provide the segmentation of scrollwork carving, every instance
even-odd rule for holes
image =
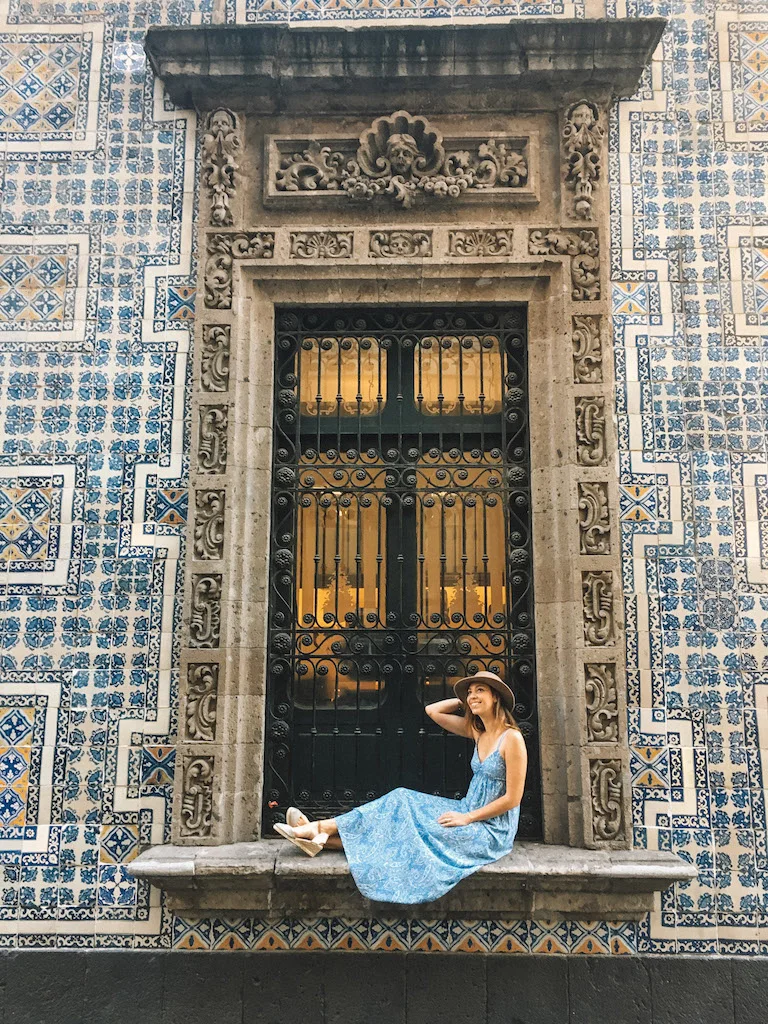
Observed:
[[[475,145],[474,151],[458,150],[447,152],[442,137],[424,117],[397,110],[391,115],[378,118],[362,134],[354,157],[317,140],[308,141],[300,151],[283,155],[275,174],[275,187],[280,192],[345,192],[350,198],[369,200],[383,194],[404,207],[410,207],[419,193],[444,198],[456,198],[468,189],[519,188],[527,184],[529,171],[526,153],[510,139],[490,139]]]
[[[482,257],[505,256],[512,254],[513,242],[513,231],[502,229],[454,230],[449,232],[448,254],[452,256],[465,257]]]
[[[195,491],[194,555],[197,560],[217,560],[223,558],[225,493],[224,489],[212,489]]]
[[[584,396],[575,400],[576,421],[577,458],[580,465],[592,467],[601,465],[605,463],[607,454],[606,447],[606,433],[605,400],[604,396]]]
[[[369,243],[369,250],[371,257],[380,258],[428,257],[432,255],[432,231],[393,230],[371,231]]]
[[[271,259],[274,254],[274,232],[250,232],[233,234],[219,233],[208,236],[204,277],[205,291],[205,304],[207,308],[222,309],[230,309],[232,302],[232,275],[233,261],[238,258]]]
[[[574,193],[574,211],[577,217],[588,220],[592,215],[593,185],[599,180],[601,172],[600,157],[604,131],[599,123],[600,117],[598,107],[589,100],[580,100],[570,106],[565,115],[562,136],[566,160],[565,179]]]
[[[214,757],[209,755],[185,756],[183,763],[183,775],[181,809],[181,826],[180,831],[183,836],[209,837],[212,831],[213,801]]]
[[[615,842],[624,840],[623,789],[622,764],[619,759],[590,759],[590,790],[591,796],[593,839],[598,842]]]
[[[587,719],[587,738],[588,742],[609,743],[618,742],[618,699],[614,663],[585,664],[585,684]]]
[[[351,258],[353,250],[353,231],[309,231],[305,232],[290,232],[290,257],[301,259],[326,259]]]
[[[532,230],[529,235],[529,254],[534,255],[566,255],[571,257],[572,298],[576,301],[587,300],[595,300],[600,298],[600,283],[599,240],[596,232],[591,230],[569,231],[561,230]]]
[[[586,644],[590,646],[607,646],[613,644],[615,634],[613,580],[611,571],[588,571],[582,573],[583,630]]]
[[[201,360],[201,387],[204,392],[226,392],[229,384],[230,331],[229,325],[204,325],[203,330]]]
[[[199,410],[198,437],[198,469],[200,473],[220,474],[225,472],[227,461],[227,444],[228,410],[226,405],[202,405]]]
[[[195,574],[192,578],[191,612],[189,628],[190,646],[196,648],[214,649],[218,647],[220,639],[222,574]]]
[[[216,726],[219,666],[214,663],[195,663],[188,665],[186,711],[186,740],[202,742],[214,742]]]
[[[611,550],[609,513],[607,484],[600,482],[579,482],[578,487],[578,499],[580,538],[580,550],[582,555],[596,555],[609,554]]]
[[[208,116],[202,140],[202,174],[203,184],[209,195],[211,206],[210,218],[212,223],[218,226],[226,226],[232,224],[232,215],[230,202],[235,192],[235,174],[237,167],[235,157],[241,146],[241,142],[237,133],[237,121],[235,113],[223,107],[211,112]]]
[[[572,318],[573,372],[574,381],[578,383],[598,383],[603,381],[602,364],[602,353],[600,335],[600,319],[596,316],[577,315]]]

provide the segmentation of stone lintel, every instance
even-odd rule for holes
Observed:
[[[640,919],[653,908],[655,895],[672,884],[696,878],[696,868],[670,852],[634,850],[579,850],[564,846],[520,842],[510,855],[468,877],[445,897],[429,905],[397,906],[397,916],[460,917],[465,920],[479,917],[568,918],[621,920]],[[128,866],[129,872],[167,891],[171,909],[211,913],[219,911],[247,911],[264,915],[392,916],[393,906],[372,903],[359,896],[343,853],[329,850],[311,859],[281,841],[266,840],[213,847],[159,846],[147,850]]]
[[[212,25],[150,27],[144,44],[151,66],[176,104],[206,110],[221,104],[258,113],[308,113],[381,112],[393,96],[400,107],[417,106],[421,113],[432,109],[466,111],[468,99],[488,110],[560,109],[566,97],[578,98],[585,93],[598,103],[633,94],[640,77],[660,39],[667,20],[660,18],[634,19],[515,19],[509,24],[360,26]]]

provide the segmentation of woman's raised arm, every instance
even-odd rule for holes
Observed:
[[[451,733],[467,737],[473,736],[469,716],[460,716],[456,713],[462,708],[462,702],[457,698],[448,698],[425,706],[425,711],[428,716],[445,730]]]

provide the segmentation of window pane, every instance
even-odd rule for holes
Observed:
[[[502,354],[498,336],[493,335],[427,336],[419,342],[417,354],[415,403],[420,412],[426,415],[487,415],[500,413],[502,404],[503,376]]]
[[[300,404],[302,414],[312,416],[371,416],[381,411],[386,401],[386,352],[376,338],[367,336],[325,336],[317,338],[303,338],[299,355]]]

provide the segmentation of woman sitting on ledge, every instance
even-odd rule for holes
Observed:
[[[425,712],[446,731],[474,739],[473,777],[466,796],[460,801],[400,788],[335,818],[311,822],[296,808],[289,808],[286,824],[275,824],[274,829],[312,857],[325,848],[343,848],[358,889],[368,900],[405,904],[436,900],[467,876],[511,852],[517,830],[527,764],[525,743],[513,717],[514,696],[510,688],[494,673],[481,671],[454,684],[455,697],[428,705]]]

